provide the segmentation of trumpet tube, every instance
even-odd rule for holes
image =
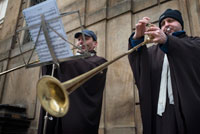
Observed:
[[[16,67],[10,69],[2,72],[0,72],[0,76],[1,76],[14,71],[25,67],[27,66],[27,64],[24,64],[20,65]],[[38,60],[35,61],[30,63],[31,64],[38,63]]]
[[[44,76],[38,81],[37,86],[37,94],[41,103],[41,104],[46,111],[53,116],[57,117],[61,117],[65,115],[67,113],[69,106],[69,99],[68,95],[71,93],[87,81],[94,76],[102,71],[109,66],[109,65],[123,57],[131,53],[150,41],[150,38],[146,38],[144,42],[143,42],[126,52],[118,56],[112,60],[104,63],[97,67],[87,72],[72,79],[65,82],[61,83],[55,78],[51,76]]]

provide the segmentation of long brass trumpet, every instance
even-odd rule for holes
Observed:
[[[69,106],[69,99],[68,95],[71,93],[87,81],[94,76],[99,73],[106,68],[111,64],[121,58],[131,53],[136,50],[140,47],[150,42],[151,40],[151,38],[147,37],[144,42],[141,43],[123,54],[120,55],[113,59],[113,60],[106,62],[103,64],[93,69],[88,72],[74,78],[68,81],[61,83],[55,78],[51,76],[44,76],[38,81],[37,86],[37,94],[41,103],[42,107],[50,114],[53,116],[57,117],[61,117],[65,115],[67,113]]]

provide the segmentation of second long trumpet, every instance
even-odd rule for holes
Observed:
[[[74,78],[68,81],[62,83],[58,80],[55,78],[51,76],[44,76],[38,81],[37,86],[37,95],[39,98],[40,102],[42,106],[47,112],[53,116],[57,117],[61,117],[65,115],[67,113],[69,106],[69,99],[68,95],[71,93],[87,81],[94,76],[102,71],[109,66],[109,65],[123,57],[131,53],[136,50],[140,47],[150,42],[151,40],[148,36],[145,40],[145,41],[134,47],[128,51],[118,56],[112,60],[105,63],[93,69],[88,72]]]

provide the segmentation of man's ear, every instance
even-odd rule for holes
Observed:
[[[95,47],[97,47],[98,43],[99,42],[95,41]]]
[[[96,40],[94,43],[93,41],[93,50],[96,50],[97,48],[97,46],[98,44]]]

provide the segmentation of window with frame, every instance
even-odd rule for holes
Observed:
[[[0,25],[3,23],[5,16],[8,3],[8,0],[0,0]]]

